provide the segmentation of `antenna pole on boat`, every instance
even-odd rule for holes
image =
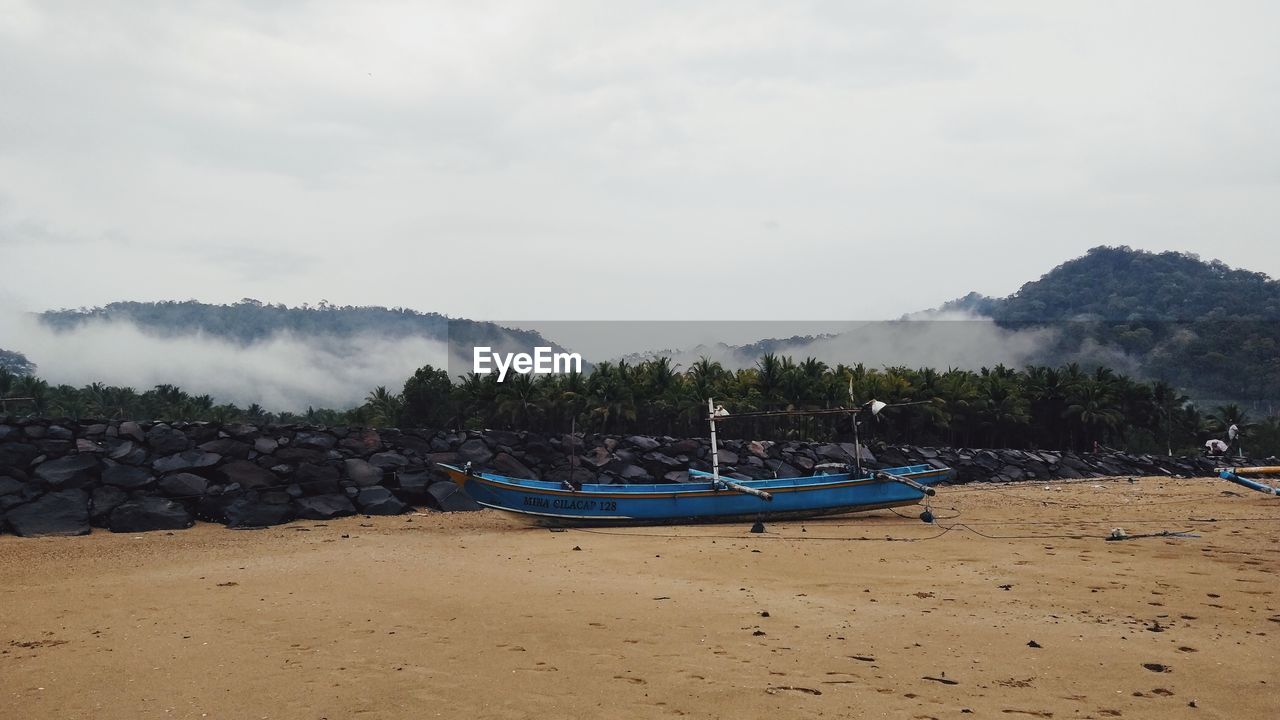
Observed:
[[[720,481],[719,468],[716,424],[716,413],[713,399],[709,397],[707,401],[708,406],[710,429],[711,453],[713,476],[713,486],[718,485]]]
[[[852,414],[852,420],[855,443],[855,457],[856,477],[861,477],[863,472],[862,464],[860,440],[858,426],[859,425],[858,418],[859,414],[858,410],[854,410]]]

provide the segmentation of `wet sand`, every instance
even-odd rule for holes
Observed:
[[[923,525],[911,510],[769,525],[765,535],[751,535],[746,525],[550,532],[491,511],[299,522],[259,532],[203,525],[183,532],[35,539],[0,536],[0,718],[842,718],[1263,718],[1280,716],[1280,501],[1218,481],[1150,479],[944,488],[933,504],[941,526]],[[1117,525],[1131,534],[1189,530],[1199,538],[1151,537],[1112,543],[1102,540]]]

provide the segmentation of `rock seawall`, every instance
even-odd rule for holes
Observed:
[[[504,431],[446,431],[288,426],[219,425],[210,423],[112,422],[0,418],[0,531],[21,535],[86,534],[94,526],[121,532],[182,529],[199,519],[238,528],[264,527],[298,519],[320,520],[355,514],[400,514],[415,505],[443,511],[472,510],[478,507],[432,466],[436,462],[465,464],[511,476],[602,483],[683,482],[688,468],[711,469],[709,440],[701,438],[590,435],[577,437]],[[1223,459],[1185,458],[1119,453],[1078,454],[1044,451],[986,450],[875,445],[861,450],[867,467],[925,464],[955,468],[958,482],[1072,479],[1120,475],[1159,475],[1208,476]],[[853,463],[853,444],[727,440],[720,445],[722,472],[738,479],[806,476],[822,465]]]

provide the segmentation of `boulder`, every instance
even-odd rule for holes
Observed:
[[[381,452],[371,456],[368,461],[372,465],[384,469],[393,469],[406,466],[410,463],[407,458],[399,453],[395,452]]]
[[[337,443],[337,439],[331,434],[319,432],[298,432],[294,438],[292,444],[295,447],[326,450],[333,448]]]
[[[361,487],[377,486],[381,481],[384,475],[383,471],[366,461],[352,458],[344,461],[344,466],[346,477],[353,481],[357,485]]]
[[[108,463],[102,474],[102,480],[105,484],[128,490],[138,489],[151,484],[155,478],[146,467]]]
[[[336,466],[324,465],[319,465],[304,463],[299,465],[294,474],[294,481],[303,488],[304,494],[324,494],[337,492],[339,487],[339,472]]]
[[[685,464],[672,457],[661,452],[654,451],[646,453],[642,456],[642,460],[648,464],[655,465],[667,468],[673,468],[681,466]]]
[[[10,531],[19,536],[28,537],[47,535],[82,535],[90,533],[89,518],[89,494],[82,489],[67,489],[45,494],[27,503],[12,508],[5,513],[5,522]]]
[[[127,500],[116,507],[110,514],[108,527],[112,532],[123,533],[186,529],[194,525],[194,519],[185,506],[172,500],[151,496],[144,496]]]
[[[50,439],[63,440],[75,440],[75,434],[69,429],[61,425],[54,425],[47,427],[46,437]]]
[[[771,459],[765,461],[765,466],[773,473],[775,478],[790,478],[801,477],[802,473],[795,467],[782,460]]]
[[[258,437],[254,442],[254,450],[261,454],[270,454],[276,451],[280,444],[275,439],[264,437]]]
[[[508,453],[502,452],[497,455],[488,463],[500,474],[510,477],[522,479],[538,479],[539,475],[535,472]]]
[[[328,493],[319,495],[296,498],[293,503],[296,517],[301,519],[324,520],[356,514],[356,509],[349,499],[342,493]]]
[[[723,466],[727,465],[732,466],[737,465],[739,458],[738,454],[726,448],[719,448],[717,454],[719,459],[719,463]]]
[[[461,444],[457,451],[459,459],[463,462],[471,462],[475,464],[485,464],[494,456],[482,439],[475,438],[467,441]]]
[[[329,458],[328,451],[318,449],[291,447],[284,447],[276,451],[272,456],[279,460],[291,462],[321,462]]]
[[[79,438],[74,441],[74,448],[77,453],[104,453],[106,449],[104,445],[87,438]]]
[[[39,449],[31,444],[19,442],[5,442],[0,444],[0,467],[15,467],[26,468],[40,454]]]
[[[854,461],[852,455],[840,445],[836,444],[825,444],[816,448],[816,452],[820,457],[833,462],[846,463]]]
[[[0,424],[0,442],[4,442],[10,440],[18,440],[22,435],[21,429],[15,426],[7,424]]]
[[[189,473],[180,472],[163,477],[159,483],[159,490],[163,496],[173,498],[195,499],[203,496],[207,493],[208,481],[203,477]]]
[[[117,430],[117,436],[131,438],[138,442],[142,442],[146,439],[146,435],[137,422],[131,421],[125,421],[120,423]]]
[[[581,456],[581,460],[586,464],[597,469],[602,468],[609,464],[614,459],[611,453],[604,447],[597,447]]]
[[[35,468],[35,476],[54,489],[77,488],[83,487],[93,482],[98,477],[100,465],[98,460],[94,455],[85,454],[83,455],[74,455],[44,462]]]
[[[379,486],[362,488],[354,500],[362,513],[372,515],[396,515],[410,510],[409,506],[397,498],[386,488]]]
[[[662,477],[662,481],[669,483],[682,483],[689,482],[689,476],[687,470],[674,470],[665,473]]]
[[[427,503],[428,489],[431,484],[436,481],[436,477],[429,471],[422,470],[418,471],[405,471],[398,473],[398,490],[397,495],[404,501],[415,504],[422,504]]]
[[[624,465],[614,471],[622,480],[628,483],[645,483],[652,482],[653,478],[644,468],[633,465]]]
[[[452,482],[436,482],[429,487],[429,493],[433,501],[432,505],[437,509],[448,512],[463,511],[475,511],[483,508]]]
[[[653,451],[661,445],[658,441],[650,437],[635,435],[626,438],[626,442],[643,453]]]
[[[221,438],[203,443],[198,446],[200,450],[210,453],[237,459],[247,459],[252,447],[247,443],[229,438]]]
[[[294,509],[290,498],[283,492],[260,492],[252,491],[241,494],[226,506],[225,515],[227,526],[234,529],[253,529],[282,524],[293,519]]]
[[[188,449],[191,444],[189,439],[183,432],[161,422],[153,427],[146,433],[146,441],[153,452],[159,455],[171,455]]]
[[[128,494],[123,490],[114,486],[104,485],[93,489],[90,496],[90,524],[97,527],[106,527],[112,510],[128,499]]]
[[[238,484],[241,488],[254,489],[272,486],[280,484],[280,480],[274,473],[251,462],[244,460],[233,460],[218,468],[217,474],[224,484]]]
[[[153,469],[159,473],[167,473],[214,466],[222,459],[221,455],[196,449],[192,449],[157,459],[152,464]]]
[[[360,429],[351,432],[337,444],[341,448],[361,455],[372,453],[382,448],[382,441],[378,432],[373,429]]]
[[[17,495],[23,488],[25,484],[18,479],[5,475],[0,475],[0,496],[13,495]]]

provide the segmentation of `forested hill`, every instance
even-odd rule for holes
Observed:
[[[1147,377],[1166,380],[1200,398],[1229,399],[1251,403],[1280,401],[1280,282],[1262,273],[1231,268],[1219,261],[1202,261],[1195,255],[1173,252],[1154,253],[1122,247],[1096,247],[1082,257],[1064,263],[1006,298],[991,298],[973,294],[947,304],[944,309],[966,309],[992,318],[1005,327],[1048,326],[1058,329],[1056,342],[1043,348],[1040,360],[1054,364],[1069,360],[1131,366],[1125,369]]]
[[[1095,247],[1084,256],[1059,265],[1038,280],[1030,282],[1008,298],[993,301],[987,313],[1001,322],[1048,322],[1090,319],[1112,321],[1205,321],[1280,320],[1280,283],[1263,273],[1231,268],[1217,260],[1206,262],[1193,255],[1174,252],[1153,253],[1122,247]]]
[[[460,345],[482,344],[502,336],[533,345],[555,346],[536,332],[503,328],[493,323],[452,318],[436,313],[424,313],[409,309],[372,306],[336,306],[323,301],[316,306],[289,307],[283,304],[268,304],[247,298],[231,305],[215,305],[195,301],[119,302],[89,309],[45,311],[39,315],[44,324],[59,330],[69,330],[93,321],[118,321],[130,323],[152,334],[170,336],[198,333],[248,344],[266,339],[280,332],[290,332],[299,336],[326,336],[342,338],[367,335],[389,338],[420,336],[443,341],[450,340]]]

